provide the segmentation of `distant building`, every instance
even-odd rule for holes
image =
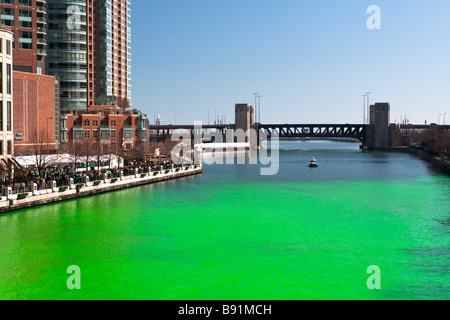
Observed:
[[[123,151],[129,151],[135,148],[144,148],[148,140],[147,135],[148,121],[147,116],[136,110],[124,110],[118,107],[104,106],[90,106],[87,111],[63,111],[61,115],[61,143],[63,143],[62,149],[70,153],[78,142],[85,145],[99,146],[100,145],[104,152],[117,154]]]

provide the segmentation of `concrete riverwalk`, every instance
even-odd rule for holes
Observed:
[[[61,201],[123,189],[133,187],[195,175],[203,173],[202,165],[194,165],[168,169],[163,169],[159,171],[153,171],[149,170],[141,174],[137,169],[134,174],[126,176],[120,173],[119,177],[107,179],[105,174],[101,180],[91,182],[87,179],[82,183],[61,187],[56,187],[56,183],[51,184],[51,188],[42,190],[38,190],[35,184],[29,192],[18,194],[12,194],[11,189],[10,192],[0,198],[0,214],[17,210],[46,204]]]

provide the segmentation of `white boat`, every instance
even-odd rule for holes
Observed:
[[[318,167],[317,160],[313,157],[311,161],[310,162],[309,167],[313,168]]]

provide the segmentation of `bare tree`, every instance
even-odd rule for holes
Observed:
[[[449,155],[450,151],[450,132],[437,127],[419,131],[415,131],[409,134],[410,144],[419,146],[428,152],[433,154],[440,155]]]
[[[105,155],[105,152],[107,144],[103,144],[99,141],[96,141],[92,146],[92,154],[94,159],[95,157],[95,161],[97,165],[97,170],[100,171],[100,169],[101,163]]]
[[[56,156],[52,153],[51,145],[47,134],[44,129],[40,130],[41,131],[34,130],[29,140],[30,144],[29,147],[23,147],[30,151],[33,155],[33,161],[37,169],[39,174],[48,166],[51,159]]]
[[[86,141],[83,139],[75,139],[71,145],[70,144],[67,151],[70,153],[72,161],[72,165],[74,169],[74,171],[76,171],[78,164],[86,161],[86,165],[88,165],[89,161],[89,152],[90,154],[89,146],[86,146]]]
[[[125,110],[130,108],[130,103],[128,99],[126,98],[117,97],[116,100],[116,105],[121,108]]]

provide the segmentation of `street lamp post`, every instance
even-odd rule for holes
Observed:
[[[439,114],[438,117],[438,125],[440,125],[440,119],[442,115],[443,114]]]
[[[259,93],[253,93],[253,94],[255,97],[255,121],[258,121],[258,108],[257,104]]]
[[[261,123],[261,97],[263,96],[259,95],[258,96],[258,106],[259,104],[258,109],[259,111],[258,122]]]
[[[371,92],[367,92],[365,93],[367,96],[367,111],[366,118],[367,116],[366,121],[368,125],[370,122],[370,96]]]
[[[47,120],[47,145],[49,150],[49,144],[50,146],[49,139],[49,129],[48,120],[52,120],[54,118],[52,117],[48,117]]]
[[[366,124],[366,96],[368,95],[364,94],[362,95],[363,97],[363,124]]]

